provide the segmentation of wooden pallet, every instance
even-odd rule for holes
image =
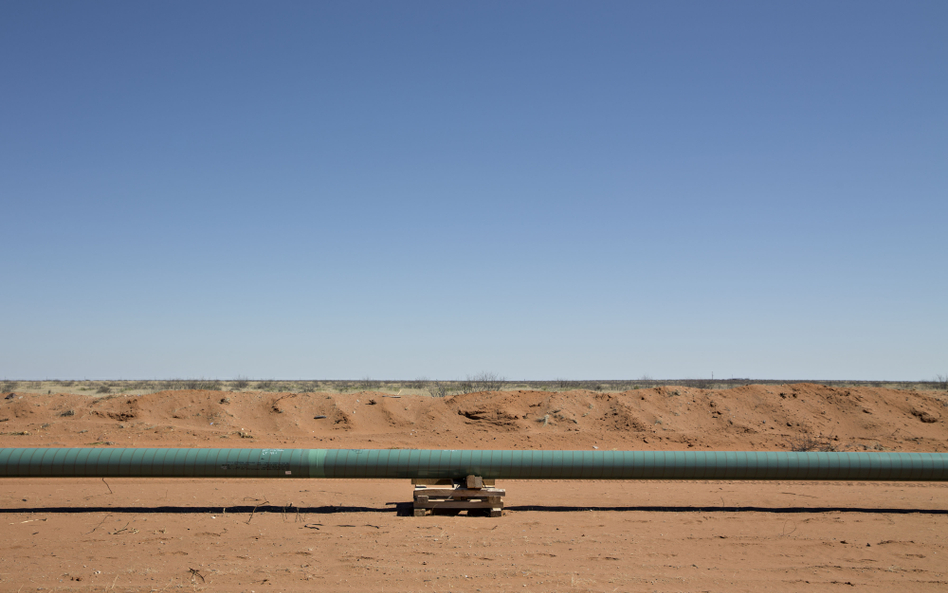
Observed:
[[[495,480],[485,480],[477,476],[468,476],[465,480],[458,481],[447,479],[413,479],[414,489],[414,517],[438,513],[448,513],[455,514],[465,510],[470,514],[475,513],[483,513],[495,518],[502,515],[505,490],[494,488]]]

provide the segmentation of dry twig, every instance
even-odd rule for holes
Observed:
[[[254,516],[256,509],[260,507],[261,506],[269,504],[269,500],[266,500],[262,502],[255,505],[247,522],[245,523],[249,524]]]

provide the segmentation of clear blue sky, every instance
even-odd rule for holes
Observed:
[[[948,2],[850,2],[123,2],[3,2],[0,16],[0,378],[456,378],[488,370],[510,378],[694,378],[931,379],[948,367]]]

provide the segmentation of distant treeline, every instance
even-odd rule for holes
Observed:
[[[76,392],[103,395],[107,394],[140,393],[173,390],[252,391],[277,392],[325,392],[338,393],[372,391],[399,393],[424,393],[438,397],[471,392],[525,390],[558,391],[583,390],[606,392],[620,392],[638,389],[668,386],[679,386],[700,389],[728,389],[752,384],[779,385],[797,383],[812,383],[837,387],[883,387],[895,389],[947,389],[948,385],[940,376],[934,381],[882,381],[795,379],[759,379],[741,378],[719,379],[653,379],[649,377],[625,380],[509,380],[490,373],[481,373],[462,380],[433,380],[425,378],[410,380],[379,380],[367,378],[352,380],[284,380],[239,378],[226,380],[208,379],[128,380],[0,380],[0,393],[9,393],[18,390],[29,392]]]

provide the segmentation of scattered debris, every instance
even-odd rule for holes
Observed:
[[[139,532],[139,530],[134,528],[129,531],[128,527],[130,523],[129,521],[123,528],[108,533],[111,535],[130,534],[134,534]]]
[[[206,583],[206,580],[204,576],[200,573],[198,569],[190,568],[190,566],[188,570],[189,570],[191,574],[191,580],[194,581],[196,577],[200,577],[202,581],[202,583]]]
[[[821,433],[816,436],[808,434],[802,434],[790,439],[789,443],[791,451],[796,452],[833,452],[837,451],[837,446],[833,443],[834,437],[831,435],[825,436]]]
[[[21,524],[30,523],[35,521],[39,521],[44,522],[48,520],[48,518],[43,518],[41,519],[31,519],[19,522],[20,523],[10,523],[10,525]]]

